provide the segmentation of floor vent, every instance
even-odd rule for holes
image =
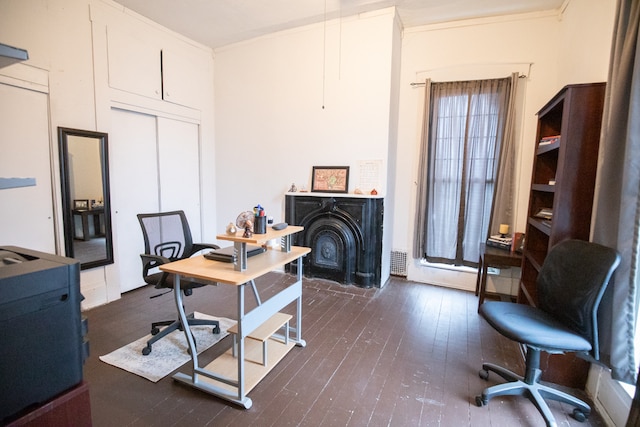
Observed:
[[[391,252],[391,268],[390,275],[400,276],[407,277],[407,252],[395,250]]]

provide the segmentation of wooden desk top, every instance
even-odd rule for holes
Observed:
[[[234,270],[234,264],[206,259],[203,255],[189,258],[165,264],[159,267],[164,272],[183,275],[189,277],[234,285],[242,285],[294,260],[311,252],[311,248],[292,246],[290,252],[283,252],[278,249],[269,249],[264,253],[247,258],[247,269],[243,271]],[[257,236],[269,236],[265,240],[275,238],[269,233]],[[249,243],[257,243],[263,241],[245,240]],[[288,229],[279,231],[269,230],[279,233]]]
[[[481,258],[482,256],[485,263],[489,265],[500,262],[504,265],[515,266],[519,266],[522,260],[522,254],[505,249],[496,248],[496,247],[489,246],[483,243],[480,247]]]
[[[282,230],[275,230],[269,226],[267,226],[267,234],[253,234],[252,237],[246,238],[242,237],[244,230],[238,230],[235,235],[221,234],[216,236],[217,239],[238,242],[243,242],[256,245],[261,245],[270,240],[275,239],[292,234],[302,231],[305,228],[301,226],[294,226],[290,225]]]

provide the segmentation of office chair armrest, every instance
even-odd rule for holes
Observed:
[[[193,243],[192,248],[193,248],[189,256],[191,256],[196,253],[202,250],[209,249],[217,249],[221,248],[219,246],[215,244],[203,243]]]
[[[142,260],[143,268],[143,277],[147,277],[149,270],[164,264],[171,262],[168,258],[162,256],[147,254],[139,254]]]

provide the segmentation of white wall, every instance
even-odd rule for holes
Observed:
[[[393,8],[331,21],[326,24],[311,25],[258,38],[217,50],[215,55],[216,97],[216,168],[218,187],[218,229],[223,230],[226,224],[234,221],[239,213],[261,204],[277,223],[284,220],[284,194],[294,182],[298,189],[310,189],[312,166],[350,166],[349,193],[360,187],[360,163],[364,161],[380,161],[380,182],[376,189],[379,195],[387,195],[388,163],[391,148],[390,141],[395,139],[400,28]],[[392,219],[394,202],[388,196],[385,200],[385,227],[383,246],[382,282],[388,278]]]
[[[325,25],[312,25],[263,37],[217,50],[215,55],[216,97],[216,169],[218,182],[218,227],[220,231],[241,212],[260,203],[277,221],[284,218],[284,194],[294,182],[299,189],[310,189],[312,166],[350,165],[350,192],[358,186],[359,160],[386,160],[389,150],[392,45],[395,22],[394,10],[388,10],[327,22],[325,43]],[[385,178],[377,192],[384,195],[387,175],[385,161],[381,175]]]

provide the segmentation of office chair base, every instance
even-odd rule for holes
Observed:
[[[150,354],[152,350],[152,345],[159,340],[176,330],[184,331],[179,319],[174,321],[170,321],[156,322],[152,324],[152,331],[151,329],[152,338],[147,341],[147,345],[142,350],[142,354],[146,356]],[[221,332],[219,322],[214,320],[200,319],[195,319],[193,313],[187,316],[189,326],[204,325],[208,325],[213,326],[212,331],[213,334],[218,334]],[[160,330],[158,326],[166,326],[164,329]],[[195,337],[192,336],[195,343]]]
[[[557,424],[553,415],[544,398],[558,401],[569,404],[575,407],[572,414],[573,418],[580,422],[584,422],[591,412],[590,406],[581,400],[560,390],[539,383],[541,372],[538,368],[535,370],[530,381],[500,366],[488,363],[484,363],[482,369],[479,373],[480,378],[487,380],[489,375],[489,371],[494,372],[509,382],[495,385],[487,388],[483,391],[481,395],[476,396],[476,405],[480,407],[488,404],[490,399],[497,396],[512,395],[524,395],[534,404],[541,414],[549,427],[555,427]]]

